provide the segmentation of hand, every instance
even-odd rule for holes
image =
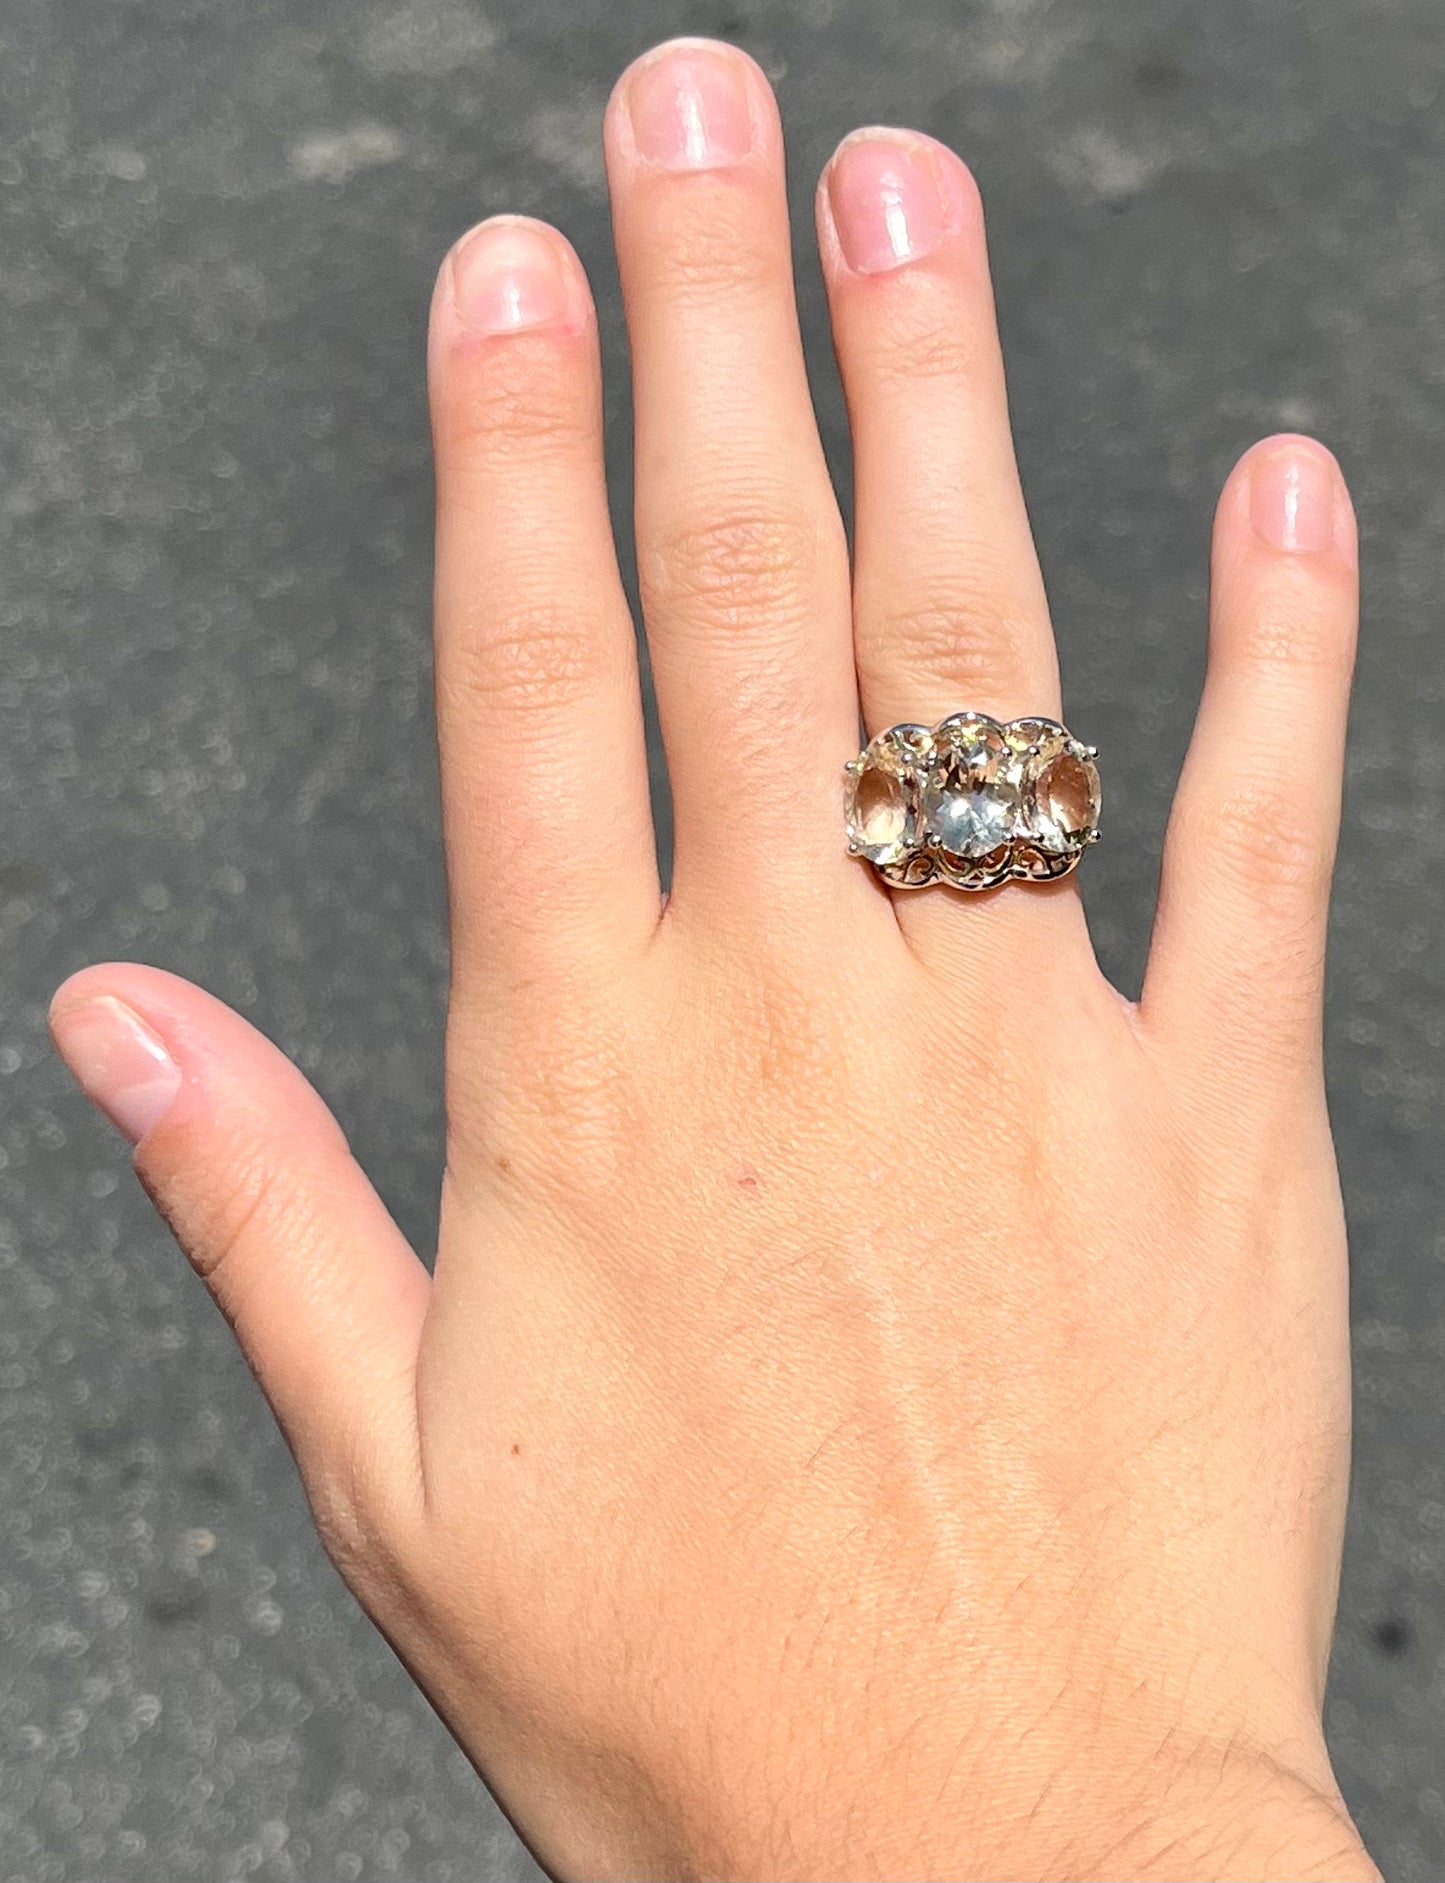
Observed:
[[[734,49],[695,40],[658,49],[624,75],[607,113],[606,151],[636,379],[637,558],[677,819],[675,884],[664,905],[656,873],[632,623],[618,577],[604,485],[595,313],[578,259],[554,229],[517,217],[483,223],[443,263],[429,339],[437,474],[437,682],[453,935],[443,1219],[434,1280],[398,1234],[316,1094],[262,1037],[195,987],[135,964],[87,968],[56,994],[54,1035],[83,1085],[136,1143],[136,1169],[229,1318],[295,1450],[327,1548],[545,1864],[566,1877],[1372,1878],[1334,1784],[1320,1726],[1348,1466],[1345,1244],[1320,1063],[1321,970],[1356,608],[1355,525],[1334,459],[1304,438],[1266,440],[1231,475],[1217,514],[1208,684],[1169,831],[1155,944],[1137,1005],[1102,979],[1073,884],[893,895],[843,846],[840,770],[857,732],[958,710],[1060,713],[1055,651],[1011,449],[977,190],[961,161],[925,136],[872,130],[845,141],[819,186],[817,227],[857,454],[853,572],[808,398],[793,299],[778,112],[760,70]]]

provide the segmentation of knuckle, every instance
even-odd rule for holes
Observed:
[[[649,1141],[650,1117],[637,1082],[621,1019],[596,1003],[586,1002],[576,1011],[535,1018],[505,1057],[509,1075],[480,1095],[472,1092],[471,1054],[453,1044],[469,1038],[473,1022],[458,1016],[448,1050],[448,1096],[463,1101],[449,1104],[448,1166],[528,1202],[540,1201],[570,1220],[610,1210],[626,1174]]]
[[[233,1141],[209,1156],[202,1171],[184,1164],[172,1170],[149,1162],[137,1172],[156,1209],[186,1251],[195,1270],[233,1321],[248,1285],[249,1251],[264,1246],[273,1233],[285,1233],[290,1241],[306,1237],[315,1227],[304,1200],[285,1182],[275,1152],[264,1143]]]
[[[1330,847],[1300,795],[1281,785],[1257,782],[1228,793],[1211,808],[1204,837],[1211,846],[1217,848],[1256,901],[1277,905],[1282,909],[1314,905],[1327,895],[1331,872]]]
[[[750,192],[738,192],[729,199],[714,197],[706,214],[697,214],[694,202],[683,200],[675,205],[680,212],[670,219],[662,236],[659,288],[673,304],[709,306],[728,299],[748,304],[780,287],[787,281],[785,256],[771,244],[760,240],[756,205]],[[714,185],[717,178],[708,175],[705,180]]]
[[[941,382],[964,385],[983,381],[998,369],[974,323],[959,318],[956,306],[942,310],[932,304],[908,310],[890,323],[879,345],[872,368],[884,385]]]
[[[596,693],[607,681],[610,639],[584,607],[569,608],[558,599],[512,600],[483,622],[459,626],[439,671],[438,684],[444,711],[449,698],[517,717],[565,717],[573,707]]]
[[[1242,619],[1235,632],[1235,649],[1240,659],[1257,667],[1282,667],[1309,672],[1323,679],[1347,680],[1354,661],[1354,637],[1349,621],[1329,606],[1322,606],[1313,582],[1308,590],[1297,584],[1284,585],[1262,598],[1259,605]]]
[[[408,1529],[400,1518],[390,1482],[359,1446],[348,1451],[330,1456],[324,1466],[308,1471],[306,1481],[307,1498],[318,1535],[326,1554],[344,1580],[374,1614],[402,1604],[411,1583]]]
[[[752,622],[760,609],[792,618],[806,614],[817,596],[825,541],[816,521],[780,504],[773,507],[732,508],[702,515],[690,513],[668,525],[661,533],[648,560],[643,592],[649,609],[667,616],[697,617],[709,625],[730,626]]]
[[[604,1038],[590,1041],[571,1040],[566,1048],[542,1053],[532,1075],[522,1081],[523,1090],[517,1094],[530,1122],[542,1121],[554,1138],[565,1141],[574,1156],[585,1147],[595,1147],[603,1164],[612,1164],[615,1147],[626,1138],[632,1111],[630,1088],[613,1045]]]
[[[595,421],[592,401],[587,396],[575,346],[546,335],[527,335],[488,350],[454,378],[437,399],[436,422],[439,460],[459,468],[496,458],[551,457],[568,454],[591,439]]]
[[[820,998],[811,964],[806,958],[793,964],[775,959],[767,961],[738,988],[734,1013],[731,1051],[738,1057],[750,1083],[768,1091],[796,1094],[835,1090],[846,1060],[846,1029],[840,1016]]]
[[[915,605],[892,608],[871,616],[858,634],[860,679],[867,689],[895,681],[900,671],[932,677],[941,674],[962,683],[986,688],[992,697],[1026,697],[1028,676],[1037,671],[1037,661],[1029,657],[1041,638],[1039,624],[1017,607],[978,584],[953,595],[935,595]]]

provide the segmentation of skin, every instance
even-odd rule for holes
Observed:
[[[697,40],[656,48],[619,80],[604,133],[636,385],[637,563],[677,814],[674,890],[658,892],[634,644],[606,509],[595,313],[579,261],[555,229],[518,218],[483,225],[441,266],[428,347],[437,472],[436,663],[453,939],[443,1223],[433,1276],[400,1237],[317,1094],[264,1037],[195,986],[133,963],[87,967],[55,995],[54,1035],[84,1087],[135,1140],[135,1168],[232,1324],[296,1454],[326,1547],[543,1862],[559,1878],[1376,1878],[1335,1787],[1320,1725],[1347,1485],[1346,1244],[1321,1072],[1321,972],[1356,616],[1355,524],[1335,460],[1306,438],[1266,439],[1230,475],[1216,517],[1207,687],[1169,828],[1156,932],[1141,1000],[1124,1000],[1094,962],[1075,885],[893,896],[843,847],[840,767],[867,729],[958,710],[1061,713],[1055,650],[1012,452],[977,189],[957,156],[907,131],[849,139],[819,185],[818,237],[856,449],[857,531],[852,566],[809,403],[795,314],[777,108],[761,71],[736,49]],[[683,140],[659,159],[670,110]]]

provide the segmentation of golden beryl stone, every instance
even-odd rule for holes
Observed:
[[[849,850],[877,865],[902,863],[914,850],[918,839],[919,791],[918,764],[925,760],[931,743],[927,728],[902,726],[880,733],[848,768],[846,811]]]
[[[1089,841],[1098,823],[1101,802],[1100,777],[1089,750],[1071,737],[1063,727],[1047,722],[1022,722],[1039,728],[1024,759],[1023,812],[1018,833],[1020,841],[1054,857],[1072,854]]]

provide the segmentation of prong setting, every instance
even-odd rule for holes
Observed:
[[[941,880],[967,892],[992,888],[1007,880],[1055,881],[1073,871],[1085,849],[1097,842],[1100,795],[1096,747],[1078,742],[1061,722],[1038,715],[1001,723],[982,713],[963,710],[932,727],[905,723],[887,729],[846,764],[848,853],[866,859],[890,886],[915,889]]]

